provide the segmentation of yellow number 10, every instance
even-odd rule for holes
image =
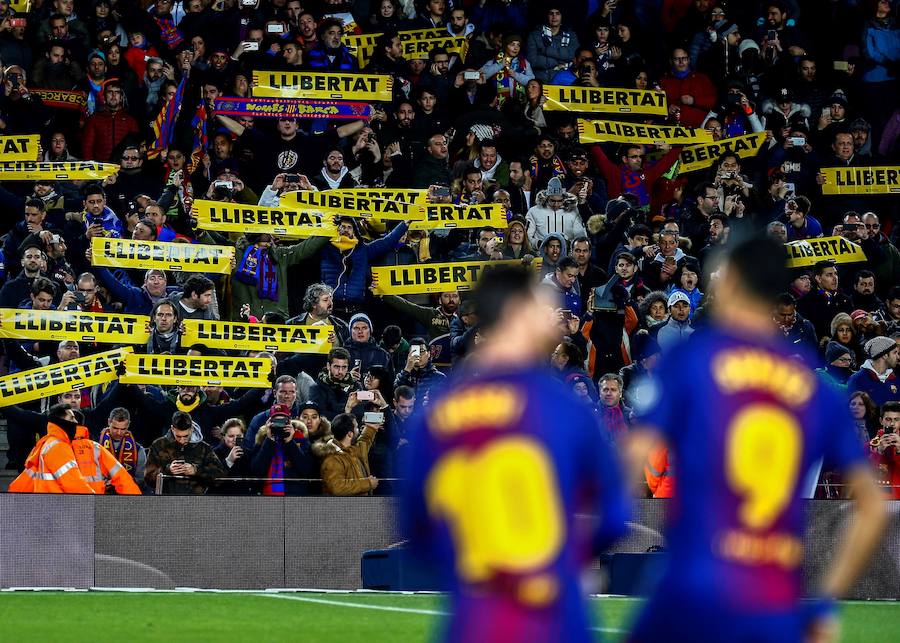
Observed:
[[[462,578],[470,583],[489,579],[494,571],[520,573],[538,570],[552,561],[558,553],[564,540],[565,527],[555,473],[544,448],[531,439],[523,437],[510,437],[494,441],[480,451],[471,454],[459,449],[450,452],[439,461],[430,475],[426,485],[426,498],[432,515],[445,517],[449,524],[457,551],[457,568]]]
[[[737,515],[747,527],[754,529],[765,529],[774,522],[789,503],[794,493],[800,464],[802,432],[794,417],[779,407],[767,404],[756,404],[745,409],[736,416],[729,427],[726,437],[725,470],[728,483],[734,491],[744,498]]]

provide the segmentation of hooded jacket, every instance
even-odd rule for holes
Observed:
[[[326,456],[321,468],[324,495],[347,496],[371,495],[372,486],[368,478],[370,474],[368,462],[368,453],[374,441],[376,430],[366,425],[358,442],[347,448],[343,448],[333,438],[329,443],[333,452]]]
[[[77,426],[73,423],[54,419],[47,423],[47,434],[40,439],[27,458],[24,471],[10,484],[9,492],[36,493],[63,493],[94,494],[94,491],[85,479],[77,463],[72,443],[77,431]]]
[[[549,233],[543,240],[539,246],[540,255],[542,259],[541,272],[542,277],[548,274],[552,274],[555,270],[556,266],[560,260],[568,255],[567,243],[564,236],[560,233]],[[559,241],[561,245],[561,252],[556,262],[552,262],[549,258],[546,251],[546,247],[551,239],[555,239]]]
[[[534,246],[541,244],[546,237],[552,233],[558,233],[570,242],[580,236],[588,236],[578,209],[578,197],[565,191],[563,207],[558,210],[554,210],[547,206],[547,190],[543,190],[538,193],[535,203],[528,211],[525,216],[529,239]]]
[[[547,274],[541,282],[542,286],[546,287],[556,294],[559,298],[563,308],[571,311],[576,315],[580,317],[584,311],[584,307],[581,295],[581,289],[578,277],[571,288],[565,290],[557,279],[555,273]]]
[[[684,341],[696,330],[691,326],[689,318],[681,322],[676,320],[670,316],[667,322],[659,326],[657,336],[657,340],[661,348],[665,350],[670,348],[675,345]]]

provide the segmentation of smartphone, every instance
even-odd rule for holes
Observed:
[[[421,353],[421,345],[415,345],[410,348],[410,355],[417,359],[418,359]]]
[[[833,61],[833,69],[836,71],[849,71],[849,63],[846,61],[840,60],[842,61]]]
[[[149,61],[151,57],[148,55],[144,55],[143,59],[145,63]]]
[[[374,401],[374,392],[367,390],[362,390],[357,392],[357,400],[362,401]]]
[[[246,51],[259,51],[259,43],[255,41],[243,41],[243,49]]]
[[[832,114],[831,112],[831,108],[829,107],[823,107],[821,111],[822,116],[830,118]]]
[[[786,196],[789,196],[794,194],[795,190],[795,184],[790,182],[785,182],[784,186],[786,190]]]
[[[806,139],[803,137],[789,137],[787,141],[790,141],[792,145],[797,146],[804,146],[806,143]]]
[[[476,71],[466,71],[462,74],[464,75],[464,80],[478,80],[480,77],[480,72]]]
[[[443,186],[438,186],[434,191],[434,196],[443,197],[450,195],[450,188]]]
[[[271,24],[266,27],[267,33],[275,33],[280,34],[284,33],[284,26],[280,24]]]
[[[16,73],[9,73],[8,77],[10,81],[12,89],[16,89],[19,87],[21,78],[20,74]]]
[[[58,244],[62,242],[62,238],[59,234],[54,234],[51,239],[51,244]]]
[[[174,460],[172,461],[170,466],[173,465],[183,465],[185,464],[185,460],[181,459],[177,459],[179,460]]]
[[[367,412],[363,414],[363,422],[367,424],[384,424],[384,414],[380,412]]]
[[[228,180],[226,181],[215,181],[213,185],[217,189],[222,189],[233,190],[234,186],[233,181]]]
[[[769,30],[767,33],[766,39],[770,41],[774,41],[777,37],[777,34],[775,30]]]
[[[257,0],[241,0],[241,6],[246,7],[252,7],[256,6]]]
[[[354,359],[354,365],[353,370],[359,370],[361,366],[361,361],[360,359],[356,359],[355,361]]]
[[[20,27],[23,28],[27,26],[27,18],[9,18],[9,26],[12,28],[16,28]]]
[[[284,178],[284,183],[300,183],[300,174],[286,174]]]

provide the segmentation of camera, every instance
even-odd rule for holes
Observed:
[[[84,304],[86,300],[86,296],[85,293],[77,289],[74,293],[75,302],[80,305]]]
[[[362,390],[357,392],[357,400],[362,401],[374,401],[374,392],[367,390]]]
[[[286,174],[284,178],[284,182],[287,183],[299,183],[300,179],[300,175],[298,174]]]

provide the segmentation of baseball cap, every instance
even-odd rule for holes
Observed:
[[[669,297],[667,303],[667,307],[671,308],[674,304],[679,302],[683,302],[690,305],[690,300],[686,294],[679,291],[674,291]]]

